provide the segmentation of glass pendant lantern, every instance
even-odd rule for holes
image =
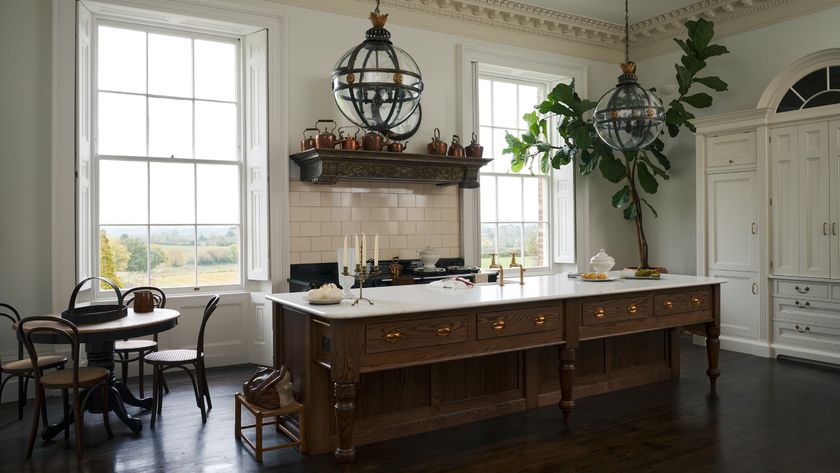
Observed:
[[[602,141],[612,148],[621,151],[634,151],[644,148],[658,137],[665,123],[665,111],[660,100],[650,91],[639,85],[635,73],[636,65],[629,60],[629,17],[628,2],[625,0],[625,62],[621,64],[622,73],[618,78],[617,86],[603,95],[596,106],[593,115],[595,129]]]
[[[380,13],[378,0],[376,10],[369,15],[373,26],[366,33],[366,39],[360,44],[347,51],[337,62],[332,73],[332,85],[334,97],[338,108],[346,118],[355,124],[367,130],[386,134],[392,129],[409,122],[417,121],[414,131],[419,127],[419,119],[409,120],[418,110],[423,89],[422,77],[418,66],[411,56],[402,49],[393,45],[390,32],[384,28],[388,15]]]

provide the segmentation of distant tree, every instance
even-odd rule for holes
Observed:
[[[114,253],[111,247],[111,244],[105,230],[100,230],[100,275],[105,278],[110,280],[118,286],[123,286],[117,274]],[[108,287],[104,283],[100,283],[101,288],[105,289]]]

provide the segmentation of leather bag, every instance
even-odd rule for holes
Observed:
[[[243,392],[246,400],[256,405],[270,409],[278,409],[295,403],[290,371],[284,366],[279,369],[274,369],[263,367],[259,368],[255,374],[247,381],[243,385]]]

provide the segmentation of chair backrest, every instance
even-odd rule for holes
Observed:
[[[133,303],[135,298],[134,293],[141,291],[147,291],[152,292],[155,307],[160,308],[165,308],[166,302],[166,296],[163,290],[157,287],[149,286],[139,286],[126,290],[128,291],[123,292],[123,303],[127,306],[131,306]]]
[[[0,318],[6,318],[10,320],[13,325],[19,322],[21,318],[19,313],[13,306],[4,303],[0,303]],[[21,341],[22,340],[18,340],[18,360],[23,359],[23,345]],[[2,361],[0,361],[0,366],[2,366]]]
[[[213,295],[210,300],[205,307],[201,325],[200,327],[196,350],[198,354],[204,353],[204,340],[205,328],[208,320],[215,310],[218,304],[220,299],[220,295]]]
[[[50,341],[45,343],[62,344],[70,344],[72,363],[74,388],[78,386],[79,353],[80,349],[79,333],[77,327],[71,322],[61,318],[49,316],[35,316],[23,318],[18,324],[17,329],[18,339],[22,341],[27,350],[33,366],[33,373],[36,379],[36,383],[40,383],[41,371],[38,364],[38,354],[34,343],[43,343],[43,339],[39,340],[39,335],[49,337]],[[53,341],[57,337],[60,341]]]

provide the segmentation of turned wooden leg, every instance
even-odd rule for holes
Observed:
[[[720,344],[719,338],[720,332],[720,328],[715,324],[711,323],[706,325],[706,346],[708,362],[708,368],[706,372],[710,381],[710,395],[716,395],[716,381],[720,374],[718,367]]]
[[[335,459],[342,465],[342,471],[349,471],[349,464],[355,457],[355,449],[352,442],[353,425],[356,407],[356,403],[358,383],[340,383],[336,382],[334,385],[334,392],[336,400],[335,409],[336,422],[338,435],[338,446],[334,453]]]
[[[576,351],[575,349],[565,348],[560,348],[560,372],[561,400],[559,406],[563,412],[564,423],[568,423],[575,404],[573,395],[575,368],[574,364]]]

